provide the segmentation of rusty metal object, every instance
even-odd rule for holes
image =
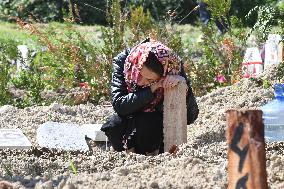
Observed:
[[[228,189],[267,189],[268,187],[267,181],[266,164],[265,152],[264,129],[264,125],[262,119],[262,111],[258,110],[236,111],[238,110],[226,110],[227,118],[227,131],[226,135],[228,146],[228,177],[229,181],[228,185]]]

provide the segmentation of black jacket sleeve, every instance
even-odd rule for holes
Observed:
[[[123,71],[124,71],[124,64],[125,60],[129,53],[129,49],[128,49],[123,52],[122,52],[114,58],[113,63],[113,67],[111,85],[111,90],[112,104],[114,108],[115,111],[120,115],[125,116],[134,113],[147,105],[154,99],[154,95],[151,91],[150,87],[146,87],[142,89],[132,93],[128,93]]]

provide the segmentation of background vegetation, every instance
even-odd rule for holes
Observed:
[[[196,3],[188,0],[180,1],[136,1],[121,1],[117,0],[109,1],[94,1],[88,0],[84,1],[64,0],[50,1],[4,0],[0,3],[1,20],[0,27],[0,105],[11,104],[21,107],[36,105],[46,105],[56,100],[68,104],[76,104],[90,102],[96,103],[100,100],[109,98],[109,85],[111,74],[111,65],[113,57],[125,48],[130,47],[150,36],[163,42],[175,50],[184,60],[187,73],[191,80],[195,95],[200,96],[216,88],[230,85],[240,79],[239,71],[248,37],[254,34],[257,39],[256,43],[261,47],[265,41],[269,32],[279,33],[283,36],[284,1],[272,1],[266,0],[243,1],[207,0],[212,14],[212,19],[206,26],[199,23]],[[222,17],[229,28],[225,34],[219,34],[214,21]],[[30,51],[26,60],[22,59],[17,48],[18,45],[27,45]],[[26,65],[21,69],[17,69],[17,64]],[[283,63],[279,68],[279,73],[283,72]],[[86,26],[89,24],[102,24],[93,26]],[[181,25],[188,23],[192,25]],[[279,75],[279,80],[283,79]]]

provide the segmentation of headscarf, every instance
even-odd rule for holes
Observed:
[[[172,69],[179,70],[179,63],[180,59],[177,55],[173,53],[171,49],[160,42],[156,41],[152,41],[139,44],[132,49],[130,53],[126,59],[124,66],[124,74],[128,92],[134,92],[137,88],[137,84],[141,69],[143,66],[148,56],[150,51],[153,52],[163,66],[164,71],[163,76],[166,76]],[[154,108],[163,98],[163,92],[164,94],[163,88],[160,88],[155,91],[155,99],[142,111],[150,112],[155,110]],[[150,84],[146,86],[142,86],[142,88],[149,86]]]

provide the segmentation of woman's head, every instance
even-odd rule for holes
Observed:
[[[136,85],[145,87],[150,85],[152,83],[159,80],[162,76],[166,76],[172,69],[179,70],[178,58],[172,51],[172,50],[160,42],[156,41],[141,43],[133,48],[128,56],[125,61],[124,68],[125,80],[127,84],[128,91],[133,91]]]
[[[137,82],[138,86],[143,86],[148,85],[157,81],[163,76],[164,70],[163,66],[158,59],[154,53],[150,51],[148,56],[140,71],[139,77]]]

